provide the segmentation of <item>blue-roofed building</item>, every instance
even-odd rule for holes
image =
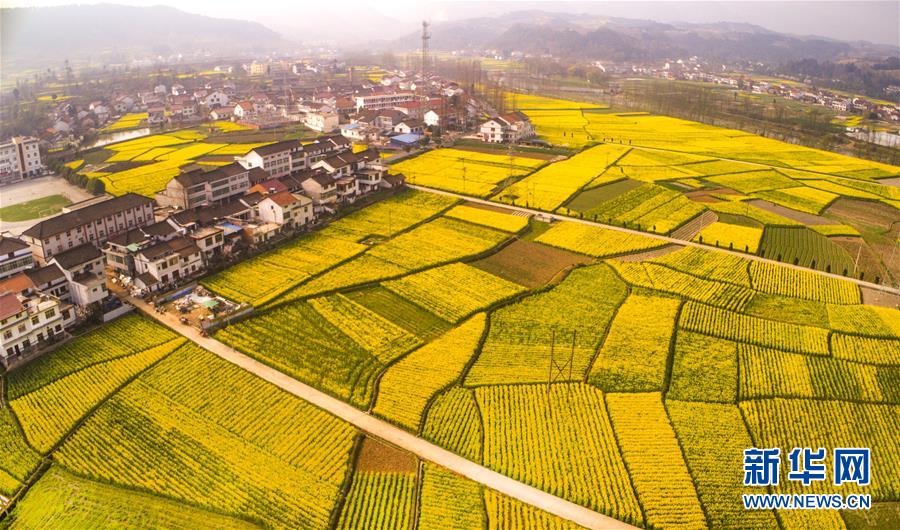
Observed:
[[[422,134],[408,133],[406,134],[400,134],[390,138],[390,144],[395,147],[401,148],[406,147],[414,147],[419,145],[423,138]]]

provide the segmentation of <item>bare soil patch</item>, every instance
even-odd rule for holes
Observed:
[[[894,294],[866,287],[861,287],[862,299],[865,304],[894,308],[900,308],[900,295]]]
[[[859,230],[864,231],[866,227],[874,228],[882,230],[889,230],[895,224],[895,230],[900,231],[900,212],[892,207],[882,203],[843,198],[838,198],[824,212],[843,220]],[[859,225],[863,225],[862,229]]]
[[[471,263],[471,265],[506,279],[530,288],[542,287],[555,279],[563,270],[579,264],[593,263],[594,259],[589,257],[525,240],[516,240],[496,253],[484,259]]]
[[[363,440],[357,463],[357,471],[362,472],[370,471],[381,472],[416,472],[417,460],[413,454],[386,444],[374,438],[366,437]]]

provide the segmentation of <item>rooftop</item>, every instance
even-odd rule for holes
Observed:
[[[61,214],[36,224],[25,231],[22,235],[38,239],[46,239],[54,235],[63,233],[73,228],[91,223],[116,213],[138,207],[154,205],[154,201],[150,198],[132,193],[128,193],[66,213]]]

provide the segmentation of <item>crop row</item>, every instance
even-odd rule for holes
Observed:
[[[516,284],[471,266],[461,263],[452,264],[427,270],[385,283],[384,287],[421,306],[449,322],[454,323],[465,317],[498,301],[522,292],[523,288]]]
[[[533,382],[546,382],[552,358],[560,366],[573,362],[560,374],[562,380],[583,380],[597,347],[616,309],[626,296],[626,287],[606,264],[575,269],[565,280],[551,290],[525,298],[514,304],[502,307],[492,314],[490,330],[481,352],[465,381],[467,385],[499,384]]]
[[[275,528],[326,527],[345,475],[355,432],[349,425],[218,358],[192,345],[179,351],[137,379],[99,408],[56,454],[61,464],[83,476],[149,491],[206,508],[263,521]]]
[[[374,412],[397,422],[413,431],[417,431],[427,404],[434,394],[455,380],[471,358],[482,334],[486,319],[484,314],[477,314],[459,326],[450,330],[435,340],[412,352],[398,362],[390,366],[380,379]]]
[[[520,385],[479,387],[474,391],[484,419],[484,465],[515,479],[524,482],[571,501],[631,523],[640,523],[643,519],[616,442],[601,391],[585,384],[561,384],[547,388],[542,385]]]
[[[805,326],[758,318],[728,311],[711,306],[689,302],[682,309],[679,326],[684,329],[718,337],[792,352],[825,355],[829,355],[828,330],[810,326]]]
[[[574,222],[560,222],[539,236],[536,241],[552,246],[600,258],[622,255],[657,248],[664,245],[660,241],[642,236]]]

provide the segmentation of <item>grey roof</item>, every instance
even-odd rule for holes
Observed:
[[[29,248],[29,245],[23,241],[17,238],[13,238],[2,236],[0,236],[0,255],[9,254]]]
[[[38,239],[45,239],[57,234],[63,233],[76,227],[89,224],[110,215],[137,207],[146,205],[153,206],[154,201],[150,198],[132,193],[128,193],[66,213],[61,214],[36,224],[25,231],[22,235]]]
[[[101,251],[91,243],[85,243],[60,253],[53,256],[52,260],[54,260],[63,268],[68,270],[88,262],[102,257],[103,255]]]
[[[148,225],[131,229],[126,232],[115,235],[109,239],[109,243],[121,246],[126,246],[143,242],[152,237],[164,237],[169,235],[177,230],[166,220]]]
[[[190,187],[197,184],[209,182],[236,175],[241,173],[248,172],[248,169],[244,168],[240,163],[234,162],[210,171],[205,171],[201,168],[180,174],[173,178],[185,187]]]
[[[36,286],[47,284],[57,279],[64,278],[64,274],[60,268],[60,267],[55,264],[50,264],[43,267],[24,271],[27,276],[31,279],[32,283]]]
[[[299,140],[286,140],[262,146],[253,149],[247,152],[255,152],[262,156],[270,155],[278,152],[285,151],[296,148],[302,148],[302,144],[300,144]]]

